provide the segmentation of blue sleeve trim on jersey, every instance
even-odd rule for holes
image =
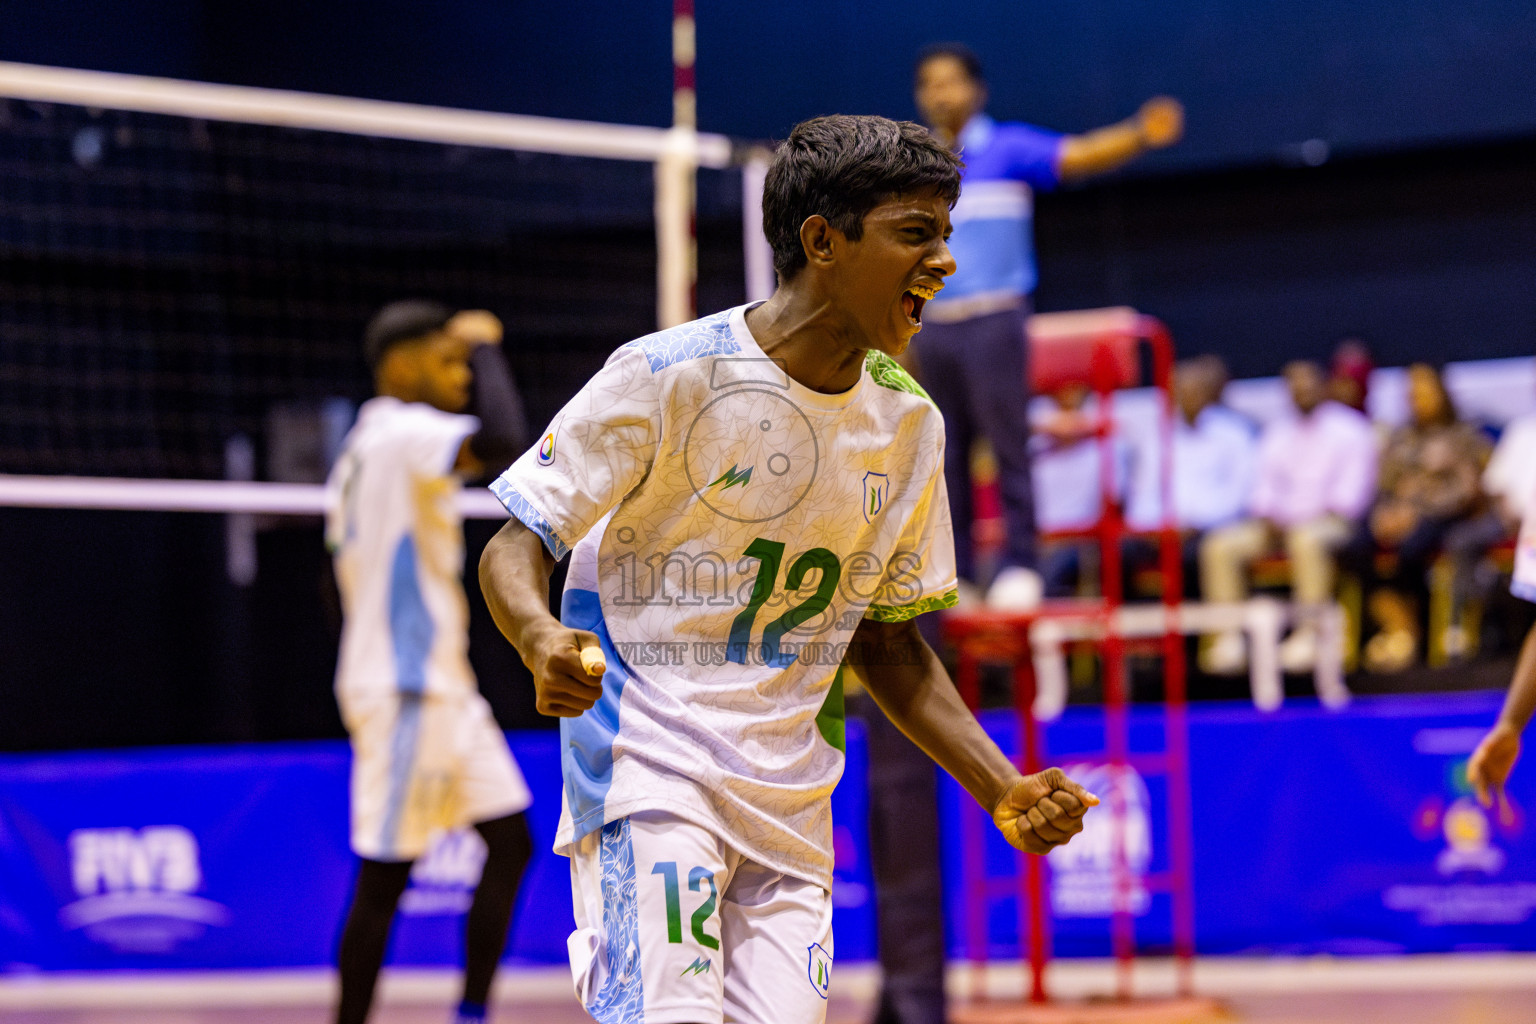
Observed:
[[[504,478],[497,478],[489,488],[510,514],[540,536],[547,549],[556,560],[564,558],[571,549],[559,536],[544,515],[535,507]]]
[[[730,324],[730,309],[719,313],[631,341],[622,347],[638,349],[645,355],[653,373],[685,361],[715,355],[723,355],[739,352],[740,346],[732,332]]]
[[[881,622],[902,622],[930,612],[955,607],[958,603],[958,590],[954,587],[941,595],[925,598],[911,604],[898,606],[890,605],[871,604],[865,614],[865,618]]]
[[[604,826],[606,819],[606,801],[613,779],[613,746],[620,729],[620,710],[623,692],[631,677],[628,667],[613,645],[602,611],[600,598],[596,592],[579,588],[569,588],[563,594],[560,619],[566,627],[593,632],[598,638],[606,658],[606,669],[602,681],[602,694],[596,704],[578,717],[560,719],[562,772],[567,805],[576,841]]]

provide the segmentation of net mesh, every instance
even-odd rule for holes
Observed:
[[[277,408],[341,397],[356,403],[370,392],[358,340],[369,314],[390,299],[415,295],[496,311],[508,325],[507,348],[535,425],[545,422],[618,344],[654,328],[656,300],[652,165],[0,99],[0,472],[206,478],[224,476],[227,443],[238,434],[262,443]],[[706,170],[700,174],[700,306],[709,310],[741,300],[739,172]]]

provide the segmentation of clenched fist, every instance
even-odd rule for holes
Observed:
[[[1026,853],[1043,854],[1066,843],[1083,828],[1083,817],[1089,808],[1100,803],[1100,799],[1069,778],[1058,768],[1053,767],[1032,775],[1021,777],[1002,794],[992,812],[994,822],[1010,844]]]
[[[534,643],[524,660],[534,677],[537,710],[542,714],[558,717],[577,717],[596,703],[602,695],[602,681],[603,669],[598,638],[590,632],[559,627],[550,629]],[[595,657],[583,653],[594,649],[600,653]]]

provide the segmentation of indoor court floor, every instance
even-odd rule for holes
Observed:
[[[1221,1002],[1222,1012],[1192,1018],[1136,1012],[1112,1013],[1093,997],[1113,990],[1112,966],[1101,963],[1062,963],[1052,966],[1051,982],[1063,1001],[1045,1015],[1006,1013],[1005,1003],[1023,989],[1017,967],[988,970],[986,1020],[1057,1024],[1141,1022],[1148,1024],[1204,1024],[1217,1021],[1259,1024],[1530,1024],[1536,1020],[1536,956],[1420,956],[1376,960],[1302,959],[1206,959],[1196,966],[1196,990]],[[176,978],[103,979],[99,976],[0,981],[0,1020],[8,1024],[327,1024],[331,978],[323,972],[252,973]],[[506,1024],[581,1024],[590,1020],[573,1002],[563,970],[505,970],[494,1020]],[[442,1024],[447,1018],[456,979],[438,972],[387,975],[374,1024]],[[860,963],[840,970],[826,1024],[866,1024],[878,978],[875,968]],[[1137,976],[1138,989],[1152,993],[1171,985],[1171,971],[1155,963]],[[972,991],[965,967],[953,971],[956,996]]]

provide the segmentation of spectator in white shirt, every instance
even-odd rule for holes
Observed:
[[[1355,523],[1370,505],[1376,486],[1377,448],[1374,431],[1365,415],[1326,398],[1324,371],[1313,362],[1294,362],[1285,366],[1284,377],[1297,413],[1267,426],[1260,441],[1254,487],[1248,503],[1248,519],[1208,532],[1200,546],[1200,572],[1203,598],[1211,602],[1242,601],[1248,593],[1247,567],[1256,558],[1282,548],[1290,563],[1294,602],[1315,605],[1332,599],[1336,573],[1335,552],[1351,538]],[[1241,672],[1247,660],[1241,632],[1219,634],[1202,650],[1202,667],[1211,673],[1226,674]],[[1281,665],[1288,671],[1306,671],[1316,660],[1316,634],[1304,623],[1280,646]]]
[[[1173,398],[1176,409],[1171,438],[1171,486],[1172,524],[1182,536],[1187,590],[1193,594],[1199,541],[1207,531],[1234,523],[1244,516],[1255,476],[1256,427],[1248,418],[1220,403],[1229,375],[1219,356],[1207,355],[1181,362],[1173,371]],[[1148,534],[1163,527],[1163,479],[1161,445],[1143,443],[1137,452],[1127,514],[1130,529]],[[1151,567],[1157,564],[1156,540],[1136,536],[1126,543],[1127,568]]]
[[[1047,597],[1069,596],[1075,589],[1084,541],[1072,539],[1050,540],[1050,534],[1092,529],[1102,517],[1104,503],[1101,458],[1104,443],[1096,436],[1097,416],[1084,408],[1090,393],[1085,384],[1071,383],[1050,395],[1055,406],[1045,418],[1034,425],[1030,442],[1032,487],[1037,528],[1045,539],[1039,565]],[[1114,435],[1107,441],[1115,464],[1111,498],[1121,501],[1129,471],[1129,450],[1123,439]]]
[[[1511,534],[1536,505],[1536,413],[1529,413],[1515,419],[1505,427],[1482,475],[1482,488],[1491,499]]]

